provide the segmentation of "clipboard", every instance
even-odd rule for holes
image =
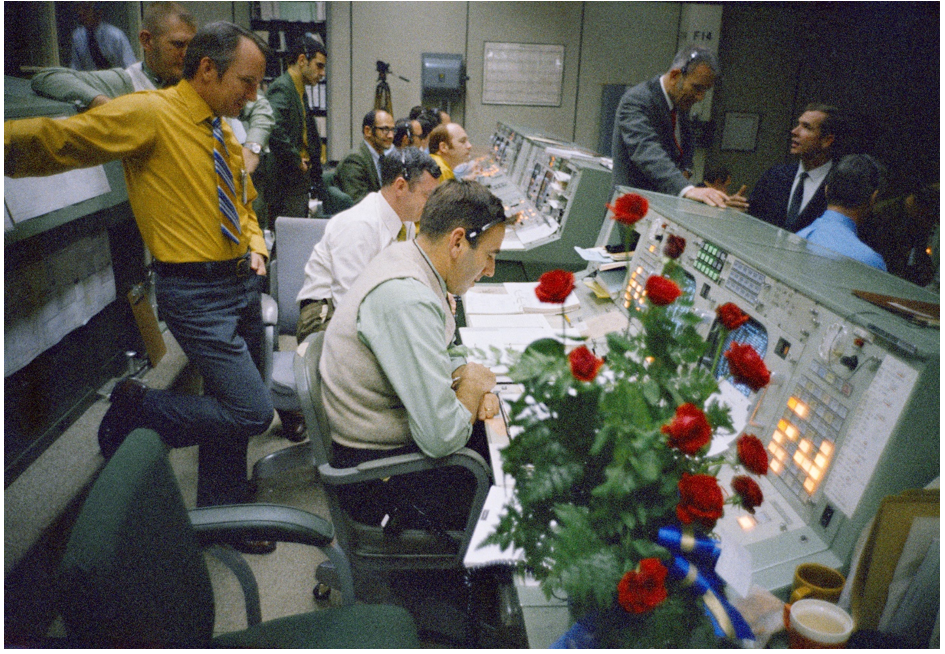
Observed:
[[[128,299],[137,325],[145,345],[151,367],[156,367],[167,351],[166,345],[163,338],[153,309],[148,299],[147,286],[143,284],[136,284],[128,291]]]
[[[868,292],[860,290],[853,290],[854,295],[884,309],[894,313],[916,324],[926,326],[940,326],[940,305],[926,302]]]

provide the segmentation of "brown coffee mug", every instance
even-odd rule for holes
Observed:
[[[854,622],[851,616],[844,610],[832,603],[821,600],[804,599],[793,603],[785,604],[783,615],[784,624],[788,633],[789,647],[793,649],[838,649],[845,648],[854,628]]]
[[[845,583],[845,577],[840,573],[832,568],[816,563],[805,563],[798,566],[795,571],[791,595],[789,601],[792,603],[802,599],[817,599],[835,603],[838,601]]]

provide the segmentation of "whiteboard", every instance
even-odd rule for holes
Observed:
[[[565,49],[563,45],[485,42],[484,48],[483,93],[482,104],[496,104],[550,106],[561,106]]]

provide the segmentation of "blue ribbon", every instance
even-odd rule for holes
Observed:
[[[688,554],[687,558],[695,560],[713,570],[721,554],[721,550],[718,541],[696,533],[691,526],[683,527],[674,526],[661,528],[657,535],[657,543],[676,553]]]
[[[724,583],[713,570],[721,553],[718,542],[703,535],[695,533],[691,526],[682,528],[676,527],[666,527],[659,530],[657,537],[657,542],[671,551],[674,555],[669,568],[669,576],[678,580],[703,600],[704,609],[711,622],[718,637],[724,637],[754,640],[754,635],[749,625],[735,608],[729,603],[724,594]],[[706,569],[701,569],[700,564]]]

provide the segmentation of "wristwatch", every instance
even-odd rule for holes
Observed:
[[[251,142],[247,142],[243,145],[253,153],[257,155],[261,154],[262,146],[258,143]]]

